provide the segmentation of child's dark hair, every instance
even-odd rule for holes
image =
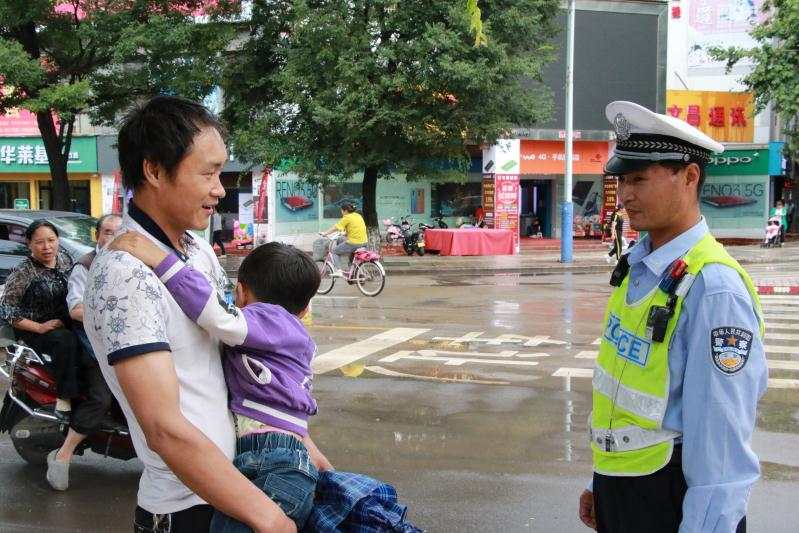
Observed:
[[[248,288],[259,302],[269,303],[281,306],[294,315],[298,315],[306,309],[311,299],[316,293],[321,281],[320,271],[316,264],[307,254],[290,245],[271,241],[254,249],[243,261],[238,272],[238,281]]]

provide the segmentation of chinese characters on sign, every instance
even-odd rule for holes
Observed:
[[[495,210],[494,227],[497,229],[508,229],[513,233],[514,239],[514,247],[518,250],[519,240],[519,175],[501,174],[495,174]]]
[[[7,165],[48,165],[49,161],[44,146],[40,145],[28,145],[24,144],[19,146],[9,145],[0,145],[0,163]],[[69,152],[69,161],[79,161],[80,157],[78,152]]]
[[[493,175],[484,175],[482,186],[482,195],[483,197],[482,204],[485,216],[485,224],[487,228],[494,228],[495,198],[495,185]]]
[[[716,140],[722,142],[753,142],[754,136],[754,126],[752,118],[754,114],[753,96],[749,93],[740,93],[701,91],[685,91],[669,90],[667,94],[667,113],[671,116],[682,120],[704,132]]]

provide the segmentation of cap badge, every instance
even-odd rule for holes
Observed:
[[[626,118],[622,113],[618,113],[615,117],[613,123],[617,139],[621,141],[625,141],[629,139],[631,132],[631,128],[630,124]]]

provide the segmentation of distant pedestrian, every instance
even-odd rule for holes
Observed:
[[[215,210],[211,218],[212,240],[212,245],[218,245],[221,251],[220,256],[226,256],[225,246],[222,239],[223,225],[223,219],[219,212]]]
[[[612,243],[608,256],[610,261],[614,256],[618,260],[620,259],[625,248],[624,245],[624,213],[623,208],[618,208],[611,214],[610,227]]]

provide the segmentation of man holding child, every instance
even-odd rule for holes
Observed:
[[[103,249],[91,266],[85,298],[85,328],[103,373],[128,420],[136,451],[145,466],[140,483],[134,525],[136,532],[207,532],[215,509],[238,520],[256,532],[293,532],[298,527],[261,489],[249,481],[231,462],[236,450],[236,430],[227,403],[227,391],[218,340],[189,318],[147,265],[126,252]],[[126,187],[135,193],[122,229],[136,232],[201,275],[219,297],[228,281],[210,245],[187,231],[205,229],[217,204],[225,194],[219,175],[227,159],[222,127],[216,118],[199,104],[175,97],[157,97],[129,112],[120,130],[118,144],[121,170]]]

